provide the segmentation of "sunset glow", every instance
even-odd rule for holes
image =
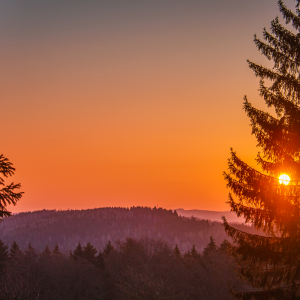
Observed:
[[[182,208],[225,211],[229,208],[226,202],[228,192],[222,174],[226,170],[229,151],[233,145],[247,163],[254,166],[257,152],[255,137],[251,135],[248,118],[242,108],[245,93],[255,107],[262,102],[257,92],[258,80],[249,69],[246,58],[271,66],[268,60],[264,62],[252,39],[255,33],[260,35],[262,30],[278,12],[277,4],[270,5],[269,1],[232,1],[229,6],[226,1],[128,1],[31,1],[4,1],[0,2],[1,44],[1,118],[3,124],[10,124],[1,134],[2,142],[1,152],[13,162],[16,172],[13,181],[21,183],[24,196],[18,205],[9,208],[14,212],[48,209],[83,209],[101,207],[159,206],[170,209]],[[295,1],[289,0],[286,4],[292,8]]]
[[[281,184],[288,185],[290,181],[290,177],[288,175],[284,174],[283,174],[279,176],[279,183]]]

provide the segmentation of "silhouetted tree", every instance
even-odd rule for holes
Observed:
[[[0,221],[5,217],[11,216],[11,212],[8,211],[6,207],[8,205],[16,205],[17,201],[22,197],[23,192],[15,192],[22,186],[19,184],[14,184],[13,182],[9,184],[5,184],[5,180],[1,177],[0,178],[0,188],[1,186],[0,193]],[[0,157],[0,174],[7,178],[8,176],[12,176],[14,173],[15,169],[10,161],[1,154]]]
[[[49,260],[52,254],[52,253],[49,248],[50,247],[46,246],[44,251],[41,253],[40,258],[43,259],[47,259]]]
[[[184,255],[184,258],[191,257],[191,254],[189,249]]]
[[[180,258],[181,258],[181,253],[179,248],[177,244],[176,244],[174,249],[174,253],[175,257]]]
[[[24,252],[25,258],[27,261],[31,261],[32,263],[37,261],[38,257],[38,254],[36,250],[32,247],[31,243],[29,243],[27,248],[26,248]]]
[[[249,66],[260,79],[260,94],[267,106],[274,109],[274,114],[254,108],[244,97],[244,108],[251,122],[252,132],[255,136],[261,150],[258,154],[256,160],[261,171],[251,167],[238,157],[232,149],[228,164],[229,172],[223,174],[231,191],[228,202],[231,208],[238,216],[243,215],[247,221],[265,232],[265,236],[250,234],[236,229],[228,224],[224,217],[224,224],[226,231],[233,240],[232,251],[239,261],[239,272],[246,277],[255,289],[241,292],[231,291],[239,299],[300,299],[300,192],[299,188],[300,166],[300,81],[299,77],[300,63],[300,20],[299,1],[297,1],[295,13],[288,9],[281,0],[277,3],[287,25],[291,22],[291,31],[284,27],[277,16],[271,23],[271,33],[264,28],[262,41],[255,36],[254,41],[260,52],[275,64],[272,69],[248,61]],[[293,179],[288,185],[280,184],[277,177],[283,173],[287,173]],[[266,78],[268,85],[264,82]]]
[[[195,246],[194,244],[190,252],[191,253],[191,257],[195,258],[199,258],[200,256],[199,252],[197,251]]]
[[[73,252],[71,250],[70,253],[69,257],[75,261],[76,261],[83,258],[84,252],[82,247],[80,243],[80,241],[77,246]]]
[[[21,252],[17,243],[14,241],[11,246],[10,250],[9,251],[9,258],[12,258],[12,260],[15,256],[20,254]]]
[[[87,243],[83,250],[83,258],[87,261],[91,263],[95,263],[97,250],[90,244],[92,243]]]
[[[217,251],[218,249],[218,248],[213,237],[210,237],[210,241],[208,245],[204,248],[203,255],[205,257],[207,257],[211,254]]]
[[[61,254],[60,249],[57,243],[56,242],[55,248],[54,246],[53,252],[52,252],[54,256],[60,256]]]
[[[219,248],[220,252],[223,252],[224,254],[228,253],[230,247],[230,243],[225,239],[221,244]]]
[[[104,248],[103,251],[103,255],[104,257],[108,257],[111,252],[114,248],[114,247],[111,243],[111,241],[108,241],[108,242]]]

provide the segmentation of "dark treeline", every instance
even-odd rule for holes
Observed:
[[[181,217],[175,212],[159,208],[137,207],[130,208],[104,208],[84,210],[70,210],[64,211],[46,210],[34,212],[21,213],[6,219],[0,224],[0,237],[6,244],[11,245],[15,239],[21,248],[26,248],[29,242],[37,250],[42,251],[47,244],[52,249],[57,242],[62,253],[66,253],[75,247],[79,241],[84,244],[91,242],[97,249],[101,249],[106,245],[109,240],[114,243],[118,240],[124,240],[128,237],[139,239],[147,237],[151,239],[163,239],[171,248],[177,244],[181,251],[186,252],[195,244],[198,251],[203,251],[204,247],[208,244],[210,236],[214,236],[217,245],[219,246],[223,240],[227,238],[223,226],[218,222]],[[255,230],[243,225],[237,225],[242,231]]]
[[[111,300],[126,299],[200,299],[204,300],[223,299],[233,299],[228,290],[229,284],[237,290],[240,286],[234,274],[235,262],[227,253],[228,242],[224,241],[218,248],[213,238],[212,238],[201,254],[194,245],[188,252],[182,254],[177,245],[173,248],[163,241],[146,238],[138,240],[128,238],[112,245],[109,241],[99,253],[91,243],[83,245],[79,244],[67,255],[61,253],[58,244],[51,251],[48,246],[40,253],[29,244],[26,249],[21,251],[17,243],[13,243],[10,248],[0,241],[0,299],[104,299]]]

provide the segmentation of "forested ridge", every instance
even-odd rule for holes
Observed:
[[[45,210],[18,214],[4,220],[0,225],[0,299],[102,299],[106,300],[131,299],[210,299],[233,299],[228,287],[238,290],[245,288],[244,283],[239,281],[235,275],[236,264],[234,259],[227,251],[229,246],[222,223],[178,216],[177,212],[160,208],[133,207],[131,208],[103,208],[86,210],[50,211]],[[237,227],[249,232],[254,232],[252,227],[236,224]]]
[[[9,218],[5,218],[0,224],[0,237],[6,244],[11,245],[13,241],[17,241],[21,249],[27,247],[29,243],[38,251],[42,251],[47,244],[52,249],[57,243],[63,253],[67,253],[72,249],[80,242],[84,244],[91,242],[96,249],[102,249],[110,240],[112,243],[129,238],[139,239],[146,238],[160,239],[166,242],[171,248],[177,244],[181,251],[186,253],[194,244],[199,251],[203,251],[204,247],[208,244],[212,235],[219,246],[227,237],[221,223],[198,219],[181,217],[174,211],[159,208],[139,207],[132,207],[130,208],[103,208],[84,210],[68,210],[64,211],[46,210],[32,212],[20,213]],[[254,229],[243,225],[235,225],[244,231],[254,231]]]

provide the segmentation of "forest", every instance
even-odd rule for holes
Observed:
[[[178,216],[177,212],[160,208],[138,207],[129,208],[104,208],[76,211],[41,211],[18,214],[6,219],[1,223],[0,258],[0,299],[143,299],[233,299],[229,288],[237,290],[248,288],[235,276],[236,263],[233,257],[228,254],[229,243],[226,239],[225,231],[221,223]],[[254,228],[236,224],[240,228],[253,233]]]
[[[47,245],[41,252],[33,248],[30,244],[21,251],[16,241],[9,247],[0,240],[0,299],[106,299],[110,300],[125,299],[199,299],[207,300],[222,299],[233,299],[228,288],[240,289],[242,284],[237,278],[234,271],[236,267],[233,257],[226,254],[229,245],[226,240],[218,247],[212,237],[201,254],[194,245],[190,250],[183,254],[177,246],[173,248],[163,241],[146,238],[140,239],[127,238],[114,244],[108,242],[99,253],[91,243],[83,245],[79,243],[68,255],[61,253],[58,244],[51,251]]]

